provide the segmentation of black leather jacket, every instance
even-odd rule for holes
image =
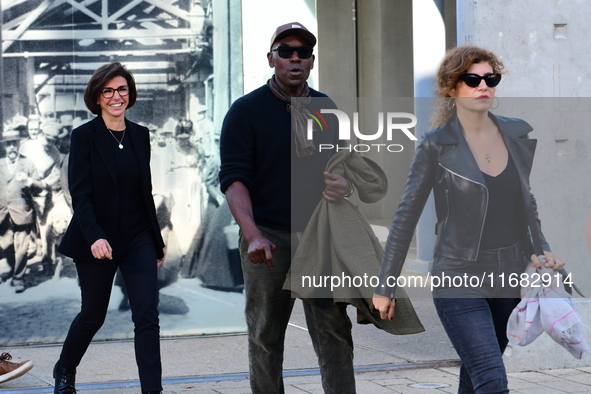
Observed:
[[[388,285],[388,277],[398,278],[402,269],[415,228],[431,190],[433,188],[437,219],[436,231],[437,239],[434,248],[434,254],[453,259],[465,261],[475,261],[479,251],[481,237],[488,204],[488,193],[483,176],[463,135],[458,118],[455,116],[445,124],[425,134],[422,141],[416,150],[401,202],[397,211],[388,236],[379,276],[381,282],[376,289],[376,294],[393,297],[396,289]],[[531,204],[536,218],[535,225],[540,226],[537,214],[536,201],[530,192],[529,177],[537,141],[526,136],[533,128],[523,120],[502,117],[489,114],[501,133],[522,182],[522,190],[526,204]],[[523,239],[529,252],[534,253],[528,226],[532,223],[528,223],[524,227]],[[541,236],[544,250],[550,250],[542,234]]]

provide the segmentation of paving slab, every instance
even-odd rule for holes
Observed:
[[[459,369],[457,356],[440,325],[430,299],[417,299],[413,304],[427,329],[426,333],[404,336],[393,336],[370,325],[353,325],[357,390],[359,394],[401,393],[408,394],[456,393]],[[249,393],[247,343],[246,334],[229,335],[176,337],[163,339],[161,343],[165,394],[191,393],[196,394],[226,394]],[[139,394],[139,387],[132,340],[94,341],[82,362],[77,377],[80,394]],[[297,301],[286,337],[285,382],[287,394],[323,393],[316,359],[306,327],[301,303]],[[572,393],[591,393],[591,367],[508,373],[511,392],[519,394]],[[16,361],[31,359],[36,363],[32,371],[24,376],[0,385],[0,394],[52,393],[52,369],[61,349],[59,345],[20,346],[2,349],[11,352]],[[350,307],[350,317],[354,321],[356,312]]]

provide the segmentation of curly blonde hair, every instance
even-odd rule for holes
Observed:
[[[436,76],[437,87],[436,94],[438,98],[433,117],[431,121],[433,127],[439,127],[449,120],[455,114],[456,108],[450,104],[450,93],[452,89],[456,88],[461,75],[466,73],[471,66],[484,61],[488,63],[492,68],[494,73],[502,73],[504,70],[504,65],[495,54],[488,50],[471,45],[467,45],[454,48],[448,52],[440,64]]]

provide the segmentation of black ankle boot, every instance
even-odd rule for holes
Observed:
[[[76,394],[75,381],[76,369],[67,369],[61,365],[59,360],[54,367],[53,376],[55,379],[54,394]]]

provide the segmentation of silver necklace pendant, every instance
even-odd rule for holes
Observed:
[[[118,145],[119,149],[123,149],[124,146],[121,144]]]

